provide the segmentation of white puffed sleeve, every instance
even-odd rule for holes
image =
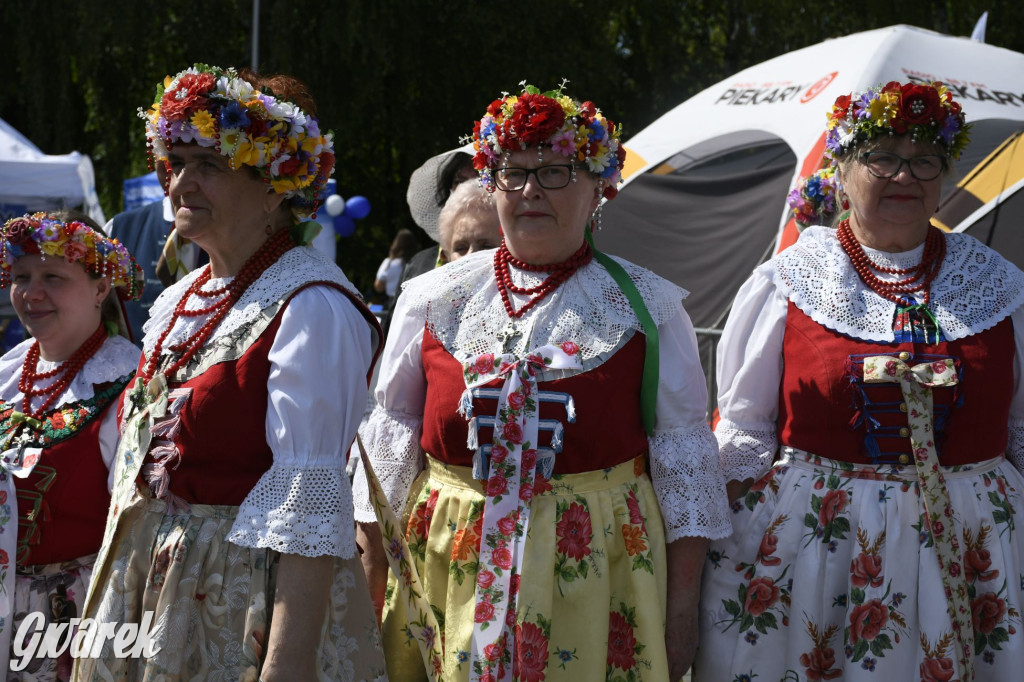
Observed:
[[[360,435],[374,470],[393,510],[400,516],[412,483],[423,467],[423,454],[420,444],[427,385],[422,362],[422,342],[425,326],[425,317],[412,313],[404,303],[408,297],[402,296],[397,301],[382,358],[375,394],[375,406],[368,420],[360,429]],[[369,490],[360,460],[354,479],[355,519],[361,522],[373,522],[377,519],[369,500]]]
[[[1013,367],[1014,385],[1014,391],[1010,406],[1008,430],[1008,440],[1006,454],[1008,460],[1020,471],[1024,474],[1024,382],[1022,378],[1024,374],[1024,306],[1010,315],[1014,331],[1015,345],[1015,351]]]
[[[351,559],[356,552],[350,483],[345,473],[346,454],[366,405],[367,394],[366,375],[373,359],[373,334],[369,325],[348,298],[333,288],[318,286],[301,290],[290,301],[282,313],[281,323],[269,353],[268,402],[266,437],[273,455],[273,464],[243,501],[228,540],[242,546],[271,548],[275,551],[312,557],[330,555]]]
[[[654,434],[649,439],[652,480],[665,523],[667,541],[671,542],[685,536],[718,539],[726,537],[732,532],[723,476],[719,467],[716,442],[706,420],[707,394],[705,378],[700,364],[696,336],[690,320],[680,304],[679,314],[659,326],[659,381]]]
[[[788,302],[772,282],[768,271],[761,267],[746,281],[737,294],[718,348],[717,376],[718,384],[718,406],[721,419],[716,428],[720,459],[726,480],[744,480],[758,477],[771,466],[778,446],[777,425],[779,392],[783,369],[783,343]]]

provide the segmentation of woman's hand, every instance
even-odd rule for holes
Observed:
[[[389,567],[382,543],[382,536],[377,523],[367,523],[359,522],[356,531],[357,543],[362,551],[360,558],[367,581],[378,624],[381,624]]]
[[[325,556],[312,558],[293,554],[282,554],[278,565],[275,595],[268,640],[268,653],[259,677],[264,682],[279,682],[287,680],[316,680],[316,654],[333,580],[334,556]]]
[[[680,681],[693,664],[699,640],[698,608],[701,586],[701,576],[708,546],[708,538],[694,537],[683,537],[667,545],[668,582],[665,643],[668,656],[670,682]]]

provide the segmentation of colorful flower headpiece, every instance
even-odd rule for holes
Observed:
[[[801,179],[797,185],[790,193],[787,198],[787,203],[792,210],[796,222],[802,227],[813,225],[826,225],[830,223],[836,211],[836,195],[835,166],[831,164]]]
[[[837,98],[828,117],[826,140],[826,152],[834,161],[861,143],[881,135],[910,134],[914,142],[933,143],[943,148],[948,158],[957,159],[967,143],[969,127],[958,102],[953,101],[952,93],[940,82],[924,85],[892,81],[885,85]]]
[[[286,196],[293,214],[299,222],[307,218],[317,209],[319,194],[333,171],[335,160],[332,132],[321,133],[317,119],[294,104],[277,98],[268,91],[257,90],[251,83],[239,77],[234,69],[225,70],[197,63],[173,77],[168,76],[158,88],[156,100],[148,112],[139,109],[139,116],[146,120],[147,137],[151,155],[158,161],[166,160],[169,148],[178,143],[214,148],[227,158],[234,169],[247,165],[256,168],[275,191]]]
[[[37,213],[7,220],[0,234],[0,287],[9,287],[11,267],[17,259],[25,255],[60,256],[67,262],[81,264],[87,272],[99,276],[109,277],[120,298],[127,301],[137,301],[142,294],[145,281],[143,271],[124,245],[116,239],[109,239],[86,224],[76,221],[62,222],[43,213]]]
[[[604,181],[604,196],[611,200],[617,193],[626,152],[619,141],[620,129],[589,101],[581,103],[562,93],[565,82],[557,89],[542,93],[539,89],[524,82],[521,95],[504,95],[490,104],[482,118],[475,123],[471,140],[475,149],[474,166],[478,171],[483,185],[491,192],[495,187],[492,172],[501,166],[507,154],[532,147],[549,146],[554,152],[585,167]]]

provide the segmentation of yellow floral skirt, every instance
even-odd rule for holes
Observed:
[[[534,489],[516,614],[519,633],[513,653],[514,670],[522,682],[547,682],[616,679],[664,681],[668,679],[664,634],[666,591],[666,556],[663,520],[642,457],[609,469],[570,475],[558,475]],[[411,555],[444,637],[444,680],[468,680],[470,673],[470,642],[475,620],[475,586],[485,497],[480,482],[473,479],[469,468],[449,466],[427,456],[427,468],[414,483],[403,519]],[[383,630],[388,671],[391,680],[426,680],[420,649],[410,635],[404,600],[395,591],[407,589],[390,576]]]
[[[109,640],[99,659],[77,659],[74,680],[107,680],[157,681],[256,682],[263,662],[274,598],[276,574],[280,555],[272,550],[243,547],[227,541],[238,507],[193,504],[188,512],[169,514],[163,501],[136,496],[120,515],[114,546],[109,549],[106,575],[96,574],[95,612],[85,614],[103,623],[141,623],[145,612],[153,612],[154,640],[159,652],[147,659],[115,658]],[[359,559],[336,560],[334,582],[318,648],[319,681],[386,679],[379,636]]]

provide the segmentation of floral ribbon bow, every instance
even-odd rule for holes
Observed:
[[[516,604],[536,469],[539,408],[536,373],[541,368],[582,370],[577,344],[566,342],[559,345],[547,345],[534,350],[521,360],[510,354],[482,354],[463,366],[467,388],[462,396],[460,410],[465,416],[472,407],[472,389],[504,376],[505,382],[499,395],[485,494],[486,498],[475,597],[475,620],[471,644],[471,680],[512,680],[512,659],[515,634]]]
[[[957,646],[957,659],[959,667],[959,681],[968,682],[974,679],[973,670],[974,637],[972,617],[960,550],[952,520],[954,513],[941,471],[934,439],[932,387],[957,385],[959,379],[951,358],[909,366],[902,360],[889,356],[871,356],[864,359],[864,381],[868,383],[900,382],[907,409],[910,444],[919,478],[922,504],[934,545],[947,598],[947,609],[951,619]]]

